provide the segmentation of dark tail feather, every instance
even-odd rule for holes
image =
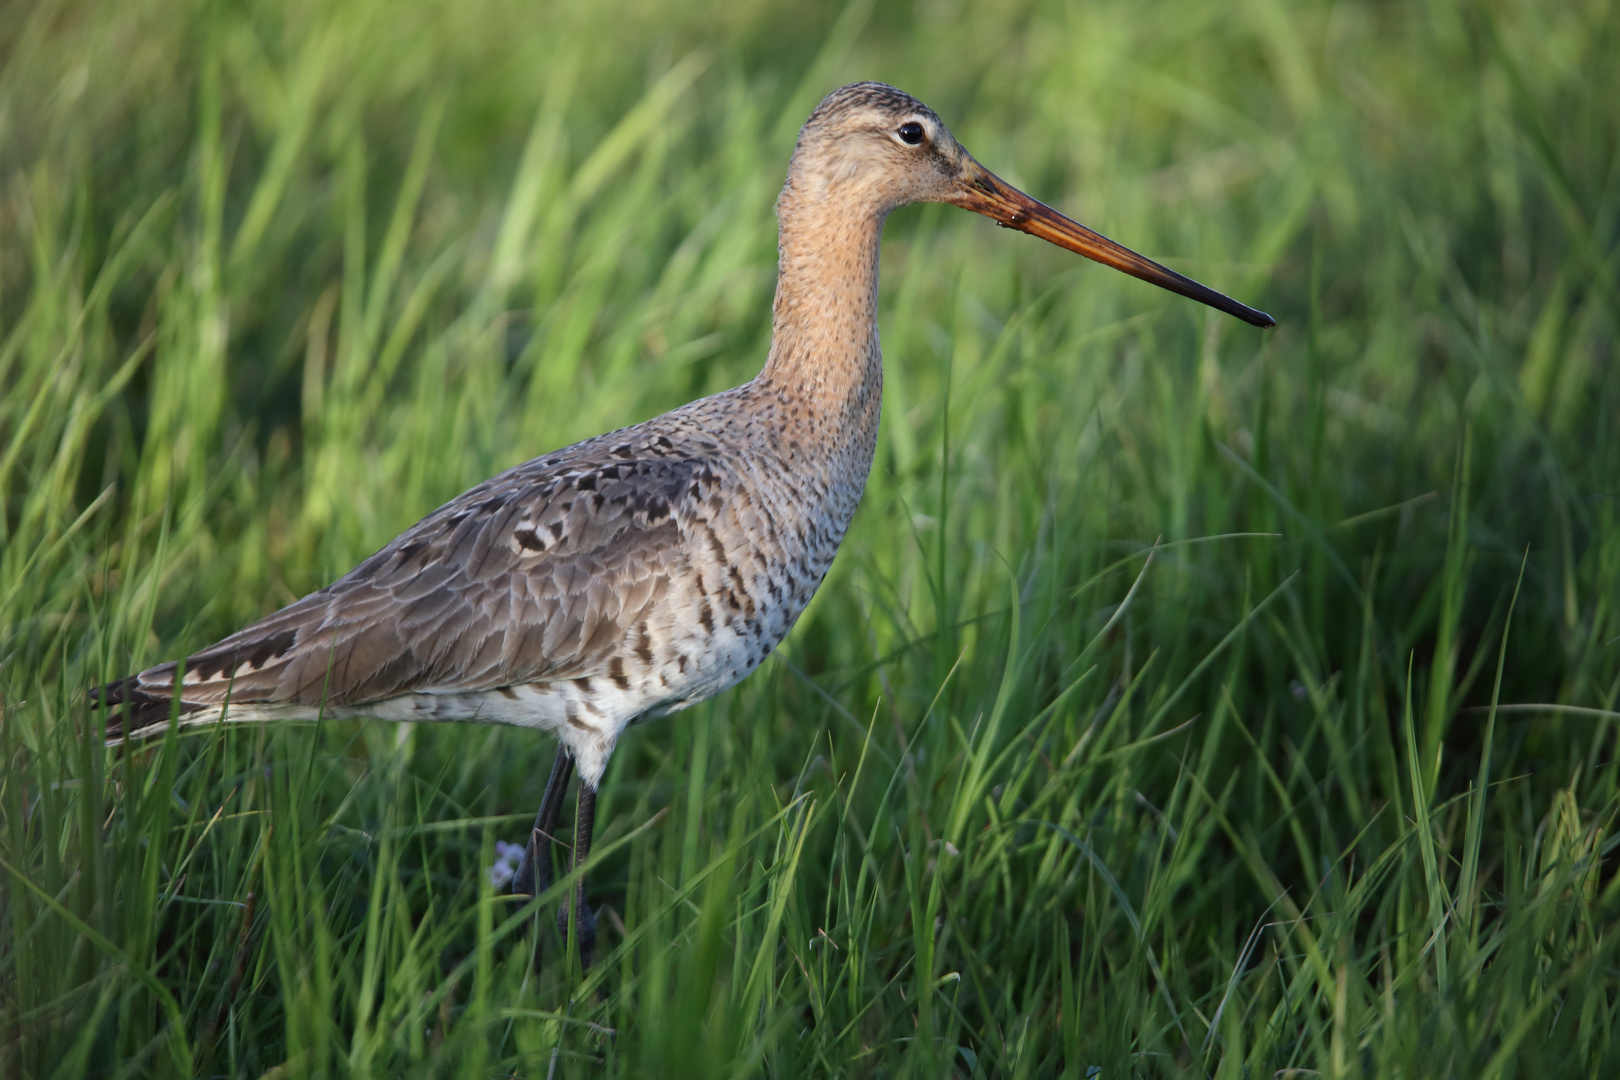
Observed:
[[[107,707],[109,711],[105,733],[108,739],[136,737],[167,725],[174,710],[172,695],[141,688],[139,676],[130,676],[89,690],[91,708]],[[181,701],[179,705],[180,716],[207,706]]]

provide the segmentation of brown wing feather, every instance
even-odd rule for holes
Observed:
[[[679,508],[711,496],[718,479],[703,458],[682,452],[668,438],[632,439],[630,428],[523,464],[474,488],[428,516],[333,584],[186,658],[181,695],[182,713],[222,702],[361,705],[416,691],[477,690],[598,674],[685,567],[686,553]],[[126,706],[108,729],[130,732],[169,719],[176,665],[168,662],[93,691],[93,701]]]

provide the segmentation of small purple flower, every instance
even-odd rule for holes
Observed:
[[[495,847],[496,857],[494,864],[486,870],[492,887],[499,889],[509,883],[513,878],[525,852],[522,846],[497,840]]]

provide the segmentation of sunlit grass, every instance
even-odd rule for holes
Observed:
[[[1611,4],[1041,3],[803,6],[348,2],[312,5],[41,4],[0,30],[0,1075],[336,1075],[963,1076],[1608,1075],[1618,1067],[1614,853],[1620,677],[1619,431],[1620,18]],[[216,731],[103,750],[83,688],[210,641],[332,579],[444,500],[509,464],[751,378],[767,346],[776,194],[798,124],[828,88],[877,76],[929,100],[984,164],[1101,230],[1278,316],[1267,335],[946,207],[909,208],[890,219],[884,249],[885,422],[871,484],[829,581],[792,637],[759,673],[714,702],[626,734],[603,785],[590,895],[601,906],[599,963],[582,974],[550,930],[558,891],[519,913],[489,883],[496,842],[520,838],[538,803],[552,747],[524,731],[345,723]]]

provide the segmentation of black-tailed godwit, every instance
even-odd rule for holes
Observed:
[[[779,267],[770,350],[763,369],[753,381],[639,424],[548,453],[488,480],[435,511],[337,581],[184,660],[156,666],[92,692],[112,707],[107,734],[117,738],[165,730],[173,714],[184,724],[352,717],[510,724],[551,733],[560,745],[513,891],[534,896],[551,881],[549,844],[572,770],[581,777],[571,863],[577,867],[590,851],[596,789],[620,734],[635,721],[666,715],[725,690],[759,666],[792,627],[821,582],[857,507],[871,466],[878,429],[882,374],[877,319],[880,234],[888,212],[908,203],[945,201],[1266,328],[1273,319],[1114,243],[1012,188],[976,163],[929,107],[889,85],[858,82],[829,94],[802,127],[778,204]],[[596,934],[582,878],[558,914],[565,933],[572,906],[581,956],[588,963]]]

